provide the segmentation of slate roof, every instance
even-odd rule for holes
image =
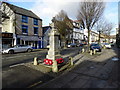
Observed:
[[[28,16],[34,18],[42,20],[43,19],[41,19],[35,14],[30,10],[25,9],[14,5],[12,4],[6,3],[8,2],[2,2],[4,3],[10,7],[13,11],[15,13]]]

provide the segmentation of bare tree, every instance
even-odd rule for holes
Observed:
[[[101,35],[102,34],[106,31],[105,27],[106,29],[106,25],[107,21],[103,18],[99,19],[96,23],[94,27],[95,29],[95,31],[96,29],[99,34],[99,38],[98,43],[100,43]]]
[[[101,35],[102,34],[106,35],[105,36],[105,39],[108,38],[110,39],[110,35],[112,32],[113,26],[115,26],[104,18],[102,18],[98,20],[95,25],[95,31],[96,29],[99,34],[99,38],[98,43],[100,43]]]
[[[77,19],[80,20],[81,20],[82,24],[84,28],[87,28],[88,32],[88,49],[90,45],[89,43],[90,39],[90,31],[93,27],[96,22],[100,19],[103,14],[105,7],[105,3],[101,1],[102,2],[94,2],[95,1],[93,0],[93,2],[88,2],[90,1],[88,0],[84,0],[84,2],[80,2],[80,7],[79,7]]]
[[[103,33],[105,34],[106,38],[104,39],[108,39],[110,42],[110,36],[113,31],[112,31],[114,24],[109,22],[107,23],[106,23],[105,27],[106,25],[104,32]]]
[[[59,31],[61,40],[65,42],[64,45],[65,48],[66,46],[66,44],[69,38],[70,34],[72,34],[73,28],[73,23],[69,18],[67,15],[67,13],[63,10],[62,10],[54,17],[53,17],[52,21],[54,22],[56,27],[58,30]]]
[[[7,3],[3,1],[2,3],[1,1],[1,5],[0,9],[2,14],[1,13],[2,17],[2,22],[6,21],[4,20],[11,18],[9,17],[15,13],[11,12],[11,10],[7,8],[5,4],[3,3]]]

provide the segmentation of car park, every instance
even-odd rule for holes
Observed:
[[[2,51],[3,55],[5,53],[14,54],[12,53],[23,52],[31,52],[32,51],[32,47],[28,45],[16,45],[10,48],[3,48]]]
[[[103,51],[102,50],[102,48],[100,44],[99,44],[94,43],[90,45],[90,50],[95,50],[99,52]]]

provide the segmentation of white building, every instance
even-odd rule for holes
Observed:
[[[84,41],[84,30],[85,29],[81,28],[81,26],[78,20],[77,21],[73,21],[73,27],[74,25],[73,32],[73,43],[82,43],[80,42]]]
[[[51,27],[50,26],[47,26],[43,27],[43,48],[47,48],[47,47],[49,44],[49,34],[51,30]]]
[[[90,43],[97,42],[98,42],[99,36],[100,35],[96,32],[92,30],[90,32]],[[88,40],[88,30],[86,29],[84,29],[84,33],[86,41]]]

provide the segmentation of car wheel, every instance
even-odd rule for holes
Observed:
[[[33,49],[28,49],[27,52],[31,52],[32,50]]]
[[[103,50],[99,49],[99,53],[100,52]]]
[[[11,54],[14,54],[14,50],[11,50],[7,53]]]

